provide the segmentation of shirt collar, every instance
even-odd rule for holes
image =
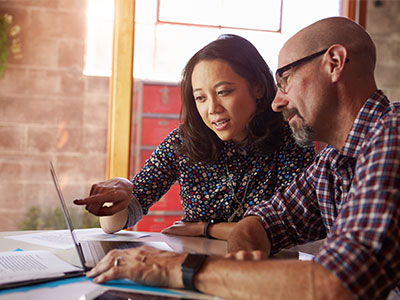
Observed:
[[[390,105],[389,101],[386,97],[381,90],[377,90],[365,103],[359,112],[347,137],[344,145],[340,152],[343,155],[353,157],[357,157],[367,134],[375,125],[376,122],[387,109]]]

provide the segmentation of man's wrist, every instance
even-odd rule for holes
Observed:
[[[193,254],[189,253],[186,257],[182,264],[181,263],[182,280],[184,288],[189,290],[198,291],[195,286],[194,283],[194,278],[195,274],[199,271],[202,266],[208,255],[202,254]]]

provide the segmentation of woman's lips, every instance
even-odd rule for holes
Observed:
[[[216,130],[222,130],[226,128],[227,127],[230,120],[228,119],[222,119],[224,120],[220,120],[212,122],[213,126]]]

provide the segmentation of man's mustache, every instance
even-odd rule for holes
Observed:
[[[296,108],[292,108],[288,109],[284,109],[282,112],[283,117],[285,121],[288,121],[289,117],[293,115],[297,115],[301,118],[303,119],[302,116],[301,116]]]

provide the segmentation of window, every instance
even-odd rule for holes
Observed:
[[[85,75],[104,76],[111,76],[112,50],[113,29],[114,13],[114,1],[110,0],[89,0],[87,3],[87,33],[86,44],[85,67],[83,72]]]
[[[315,21],[326,17],[340,15],[340,0],[321,1],[317,0],[245,0],[136,0],[134,66],[134,78],[156,81],[178,82],[183,68],[190,57],[202,47],[224,33],[232,33],[240,35],[251,41],[258,49],[273,71],[276,69],[278,53],[284,42],[299,29],[308,25]],[[85,75],[110,76],[111,72],[112,48],[113,0],[88,0],[88,30]]]
[[[185,1],[177,0],[160,0],[157,12],[157,21],[163,23],[177,23],[189,25],[196,25],[208,27],[218,27],[242,29],[279,32],[281,27],[281,0],[271,0],[267,1],[251,0],[244,1],[242,0],[189,0]],[[242,12],[246,12],[246,15],[252,17],[245,17]]]

